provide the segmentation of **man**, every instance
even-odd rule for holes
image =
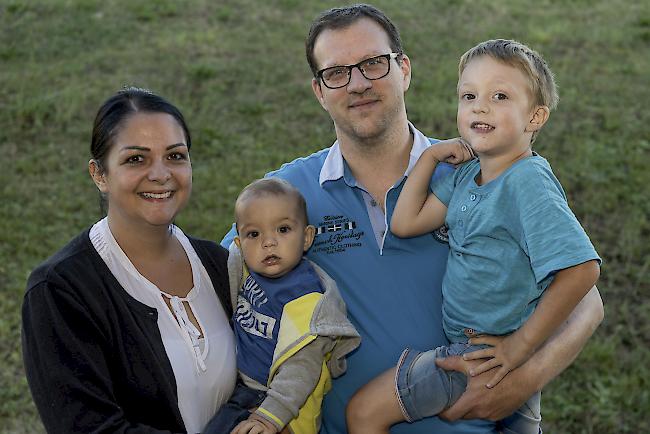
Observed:
[[[286,165],[268,175],[284,178],[297,187],[306,198],[310,223],[317,227],[317,235],[308,257],[322,267],[337,281],[352,321],[362,336],[361,346],[349,356],[347,373],[334,382],[324,404],[322,432],[328,434],[345,434],[345,405],[359,387],[397,362],[397,358],[404,348],[430,349],[446,342],[441,324],[441,303],[440,286],[448,253],[444,232],[407,239],[396,238],[386,228],[406,176],[430,141],[407,120],[404,96],[409,87],[411,75],[410,59],[403,53],[397,29],[382,12],[367,4],[327,10],[313,22],[306,44],[307,58],[314,75],[312,86],[315,96],[334,122],[337,140],[331,147]],[[496,431],[492,421],[507,416],[569,365],[603,318],[602,304],[597,289],[593,288],[575,310],[566,326],[521,367],[513,371],[492,390],[484,386],[492,374],[488,372],[471,380],[465,393],[457,403],[443,415],[448,419],[471,418],[485,419],[450,423],[437,418],[394,426],[393,433],[484,433]],[[467,362],[449,359],[442,363],[446,369],[466,370],[470,366]],[[436,176],[444,176],[452,169],[436,170]],[[232,230],[224,244],[232,237]]]

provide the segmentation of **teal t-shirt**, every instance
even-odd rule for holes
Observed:
[[[497,335],[508,334],[520,328],[533,312],[543,292],[550,284],[556,272],[591,260],[600,260],[590,240],[568,205],[565,194],[547,161],[539,155],[535,154],[515,163],[497,178],[479,187],[474,180],[480,172],[479,160],[473,160],[458,168],[452,176],[432,179],[431,190],[448,208],[446,222],[449,229],[450,252],[442,287],[443,299],[443,327],[448,338],[453,342],[465,341],[464,328],[473,328],[476,332]]]

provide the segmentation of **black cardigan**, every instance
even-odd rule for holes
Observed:
[[[47,431],[57,433],[85,432],[150,433],[185,432],[178,405],[175,378],[164,348],[157,324],[158,311],[135,300],[121,287],[93,246],[87,229],[36,269],[29,278],[22,308],[22,341],[25,370],[34,401]],[[188,237],[211,279],[216,292],[228,316],[232,316],[227,273],[227,251],[213,242]]]

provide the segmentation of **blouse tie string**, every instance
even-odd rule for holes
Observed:
[[[201,371],[206,372],[206,367],[203,360],[199,343],[199,339],[201,333],[189,318],[183,301],[180,297],[170,295],[161,291],[161,292],[165,297],[169,298],[173,313],[180,327],[190,339],[196,357],[195,358]]]

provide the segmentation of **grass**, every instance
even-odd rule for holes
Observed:
[[[99,217],[96,191],[86,172],[91,122],[101,102],[124,84],[147,87],[167,97],[182,109],[193,131],[194,197],[178,222],[189,233],[218,240],[231,223],[233,200],[243,185],[285,162],[327,146],[335,139],[330,119],[313,98],[303,44],[310,21],[320,11],[337,4],[321,1],[273,0],[172,1],[0,0],[0,150],[2,156],[0,218],[0,358],[0,417],[7,432],[42,432],[24,377],[20,353],[20,304],[29,271]],[[543,410],[547,433],[636,433],[649,431],[650,301],[650,236],[647,162],[650,150],[648,99],[650,12],[647,2],[618,0],[458,1],[454,2],[417,0],[398,3],[382,0],[376,2],[400,27],[406,51],[413,63],[413,82],[406,99],[410,118],[422,131],[438,137],[455,136],[455,87],[457,58],[480,40],[498,37],[518,39],[541,51],[557,75],[562,101],[537,141],[536,150],[549,159],[567,192],[572,208],[585,226],[604,261],[599,287],[606,306],[606,319],[575,363],[544,391]]]

